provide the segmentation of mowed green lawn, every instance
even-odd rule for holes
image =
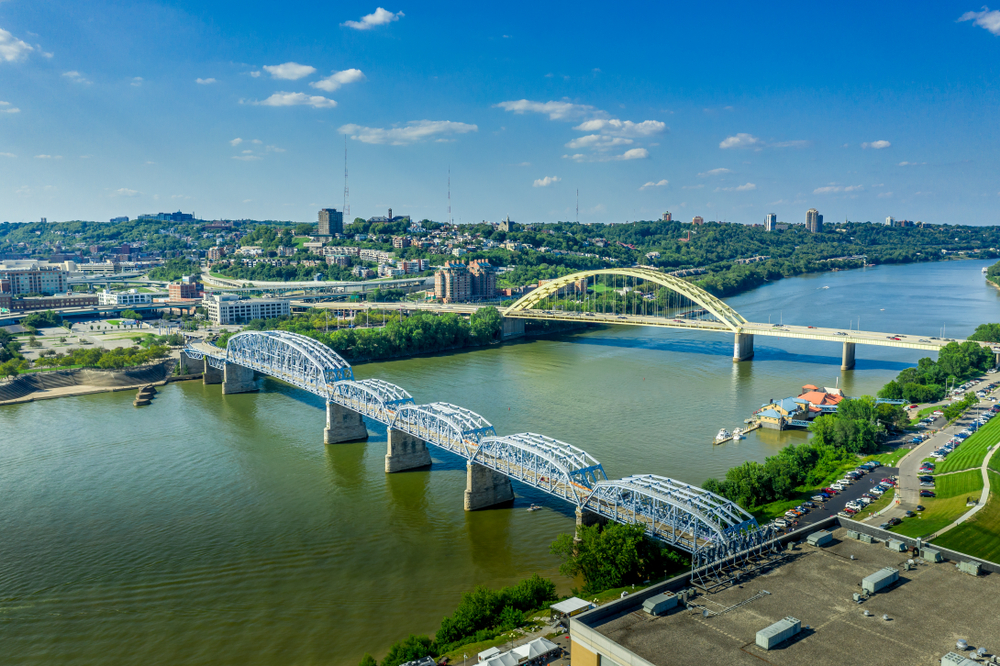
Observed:
[[[979,499],[983,488],[982,474],[978,469],[959,473],[941,477],[936,480],[936,486],[933,490],[938,495],[934,498],[920,498],[921,505],[925,506],[925,510],[910,518],[905,518],[901,524],[893,528],[892,531],[910,537],[924,537],[948,525],[969,509],[966,504],[968,498]]]
[[[988,449],[1000,440],[1000,416],[990,421],[978,431],[968,438],[943,461],[937,465],[936,474],[981,467]]]
[[[1000,472],[1000,448],[992,455],[988,464],[989,469],[996,472]]]
[[[986,506],[966,522],[952,529],[933,541],[934,544],[994,562],[1000,563],[1000,474],[990,471],[991,492]]]

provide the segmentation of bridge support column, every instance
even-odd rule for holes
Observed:
[[[748,360],[754,356],[754,334],[748,334],[736,333],[735,337],[733,363],[737,363],[741,361]]]
[[[328,402],[326,407],[326,426],[324,430],[324,444],[333,444],[366,440],[369,436],[361,414],[336,403]]]
[[[577,507],[575,512],[576,514],[576,530],[573,541],[580,542],[579,533],[581,527],[595,525],[602,525],[606,524],[608,519],[593,512]]]
[[[849,370],[855,368],[855,343],[849,342],[845,342],[843,346],[842,361],[841,370]]]
[[[254,379],[254,372],[252,369],[233,363],[226,362],[223,374],[222,391],[223,395],[258,391],[258,386]]]
[[[512,339],[522,337],[525,335],[525,322],[523,319],[515,318],[510,318],[504,317],[502,320],[502,332],[501,339],[504,340]]]
[[[514,495],[511,483],[508,477],[488,468],[470,461],[467,465],[467,487],[465,492],[464,507],[467,512],[485,508],[499,504],[513,501]]]
[[[203,360],[203,384],[207,385],[212,384],[219,384],[223,383],[223,371],[210,365],[207,355]]]
[[[425,442],[408,433],[390,428],[388,434],[387,454],[385,458],[385,473],[391,473],[430,466],[432,461]]]

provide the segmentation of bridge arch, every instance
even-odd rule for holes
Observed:
[[[390,428],[407,432],[424,441],[429,442],[470,459],[484,437],[497,436],[493,426],[483,417],[467,409],[448,403],[437,402],[429,404],[419,405],[406,404],[399,407],[390,424]]]
[[[743,532],[758,532],[757,522],[752,516],[733,502],[704,489],[669,478],[655,475],[636,475],[618,479],[599,482],[582,505],[584,509],[622,523],[643,525],[649,535],[693,554],[708,549],[726,548],[729,544],[740,542]]]
[[[405,390],[394,384],[378,379],[366,379],[361,381],[351,380],[338,381],[334,384],[329,396],[332,400],[361,414],[385,423],[392,420],[394,412],[398,410],[400,406],[414,403],[412,396]]]
[[[583,271],[564,276],[548,282],[517,300],[505,310],[504,314],[527,311],[549,296],[581,280],[600,275],[610,275],[631,277],[661,285],[697,303],[733,331],[739,331],[748,321],[726,303],[693,284],[674,276],[650,269],[640,268],[614,268]]]
[[[521,433],[502,437],[487,437],[482,439],[470,461],[492,468],[513,479],[526,483],[580,506],[588,496],[596,483],[608,479],[602,465],[585,451],[567,443],[534,433]]]
[[[234,335],[228,340],[225,351],[225,361],[255,370],[309,391],[329,398],[331,385],[338,381],[353,380],[353,374],[350,364],[328,347],[306,336],[286,331],[244,331]]]

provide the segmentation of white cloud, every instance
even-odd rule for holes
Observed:
[[[889,191],[887,192],[883,192],[878,194],[877,197],[880,198],[891,198],[893,194],[893,192]]]
[[[218,81],[214,78],[197,78],[195,83],[202,85],[207,85],[212,84]]]
[[[812,192],[816,194],[841,193],[842,192],[846,193],[864,190],[862,185],[841,186],[832,184],[830,185],[817,188]]]
[[[760,139],[748,133],[737,133],[736,135],[728,137],[718,144],[721,149],[758,147],[763,144]]]
[[[245,154],[252,154],[253,152],[254,151],[247,149],[249,150],[243,150],[242,153]]]
[[[316,68],[308,65],[303,65],[293,62],[289,62],[278,65],[272,66],[263,66],[263,70],[267,71],[273,79],[290,80],[297,80],[310,75],[316,72]]]
[[[619,119],[602,119],[598,118],[585,121],[573,129],[588,132],[599,132],[616,136],[629,137],[647,137],[662,133],[667,130],[666,124],[660,121],[648,120],[637,123],[630,121],[623,121]]]
[[[571,120],[590,115],[606,115],[592,106],[560,101],[537,102],[524,99],[520,100],[502,102],[494,106],[509,112],[520,114],[528,112],[542,113],[548,115],[550,120]]]
[[[605,150],[623,145],[630,145],[635,142],[630,139],[618,137],[610,137],[594,134],[577,138],[565,144],[565,147],[575,149],[592,148],[598,150]]]
[[[0,113],[9,113],[11,114],[20,112],[20,108],[14,107],[11,103],[4,101],[0,101]]]
[[[641,186],[639,189],[643,190],[655,188],[664,187],[668,185],[669,181],[665,179],[663,179],[657,182],[650,181]]]
[[[887,148],[891,146],[891,142],[884,140],[878,140],[871,142],[866,142],[861,144],[862,148],[866,149],[870,148],[875,149],[883,149]]]
[[[243,142],[242,138],[238,137],[230,141],[231,146],[237,146]]]
[[[972,20],[974,24],[983,28],[995,35],[1000,36],[1000,11],[996,10],[990,11],[988,7],[984,6],[982,11],[978,12],[969,11],[962,15],[957,21],[960,22]]]
[[[252,71],[250,72],[250,76],[254,78],[258,78],[261,76],[261,72],[259,70],[257,71]]]
[[[145,80],[141,77],[133,77],[133,78],[130,85],[137,87],[141,86]]]
[[[310,83],[310,86],[329,92],[336,90],[346,84],[362,81],[366,79],[365,75],[358,69],[351,69],[335,72],[329,76],[317,82]]]
[[[332,108],[337,105],[336,101],[322,96],[311,96],[304,93],[277,92],[273,94],[265,100],[253,103],[259,105],[281,107],[305,105],[315,108]]]
[[[633,148],[620,155],[587,155],[583,154],[565,155],[562,158],[571,159],[579,163],[591,162],[625,161],[639,159],[645,159],[649,157],[649,152],[644,148]]]
[[[259,156],[253,155],[239,155],[235,156],[232,156],[232,159],[244,161],[255,161],[263,159]]]
[[[250,141],[251,143],[259,145],[262,144],[262,141],[258,139],[254,139]]]
[[[422,120],[411,121],[402,126],[395,126],[391,128],[375,128],[349,124],[343,126],[338,129],[338,133],[350,135],[352,139],[372,144],[406,145],[433,138],[438,140],[442,137],[478,131],[478,125],[449,121],[437,121]]]
[[[4,157],[15,158],[16,158],[16,154],[11,153],[7,152],[0,152],[0,156]]]
[[[682,189],[688,190],[693,189],[700,189],[704,187],[704,185],[702,184],[698,184],[696,185],[692,185],[682,186]]]
[[[265,147],[266,152],[285,153],[286,149],[271,145]]]
[[[756,185],[749,182],[745,184],[737,187],[736,186],[735,191],[751,191],[756,190]]]
[[[16,38],[9,32],[0,27],[0,61],[15,62],[23,59],[31,52],[35,50],[32,46],[21,40]]]
[[[715,168],[698,174],[699,177],[704,177],[713,176],[731,173],[731,171],[727,168]]]
[[[348,20],[341,24],[342,26],[352,28],[356,30],[367,30],[396,21],[405,16],[402,11],[394,13],[379,7],[371,14],[363,16],[360,21],[354,21]]]
[[[62,155],[54,155],[56,156],[45,154],[40,154],[35,156],[36,159],[62,159]]]
[[[547,187],[553,184],[561,181],[561,178],[556,176],[547,176],[540,179],[536,179],[533,184],[533,187]]]
[[[126,197],[130,198],[140,196],[141,192],[131,189],[122,187],[116,190],[111,193],[111,196],[116,197]]]
[[[914,166],[925,165],[928,163],[924,162],[913,162],[903,161],[898,164],[898,166]]]
[[[62,76],[69,79],[75,83],[85,84],[89,84],[92,82],[87,79],[79,72],[74,70],[74,71],[63,72]]]

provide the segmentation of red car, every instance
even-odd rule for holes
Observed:
[[[827,493],[827,494],[832,496],[838,494],[838,493],[835,489],[829,488],[824,488],[823,487],[822,492]]]

